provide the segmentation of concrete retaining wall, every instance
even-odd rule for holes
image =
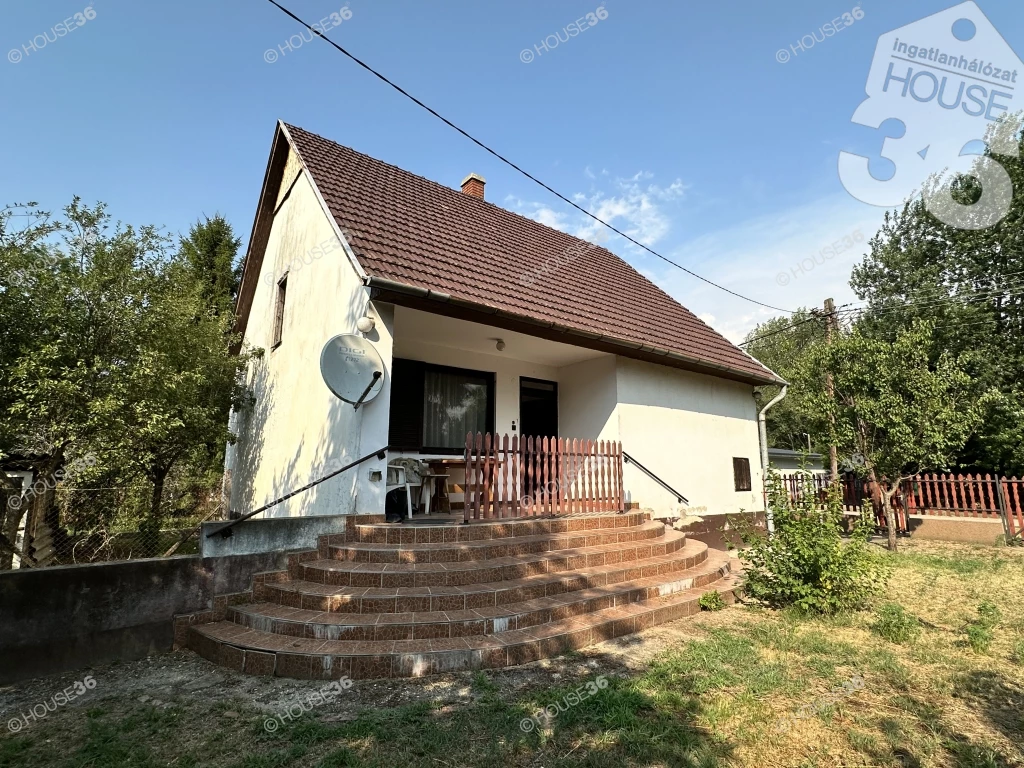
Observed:
[[[0,574],[0,683],[62,672],[114,660],[129,660],[172,649],[174,614],[211,610],[214,595],[248,590],[253,573],[285,568],[285,552],[214,558],[194,556],[20,570]]]
[[[347,521],[339,516],[245,521],[231,538],[202,539],[206,556],[186,556],[0,572],[0,684],[67,671],[115,660],[131,660],[172,649],[174,615],[213,610],[214,596],[247,591],[254,573],[285,569],[288,551],[315,549],[319,534],[344,532]]]
[[[231,528],[231,536],[226,538],[219,535],[207,536],[225,525],[224,521],[203,523],[200,534],[200,554],[204,557],[214,557],[251,554],[274,551],[314,548],[318,537],[322,535],[343,533],[346,528],[346,515],[254,519],[241,522]]]
[[[993,545],[1004,535],[1004,528],[1001,519],[985,519],[959,518],[928,515],[911,515],[909,523],[911,537],[932,540],[960,542]]]
[[[910,536],[917,539],[995,545],[1004,534],[1002,522],[997,519],[979,519],[936,516],[910,515]],[[712,548],[722,550],[742,546],[733,521],[740,516],[708,515],[701,521],[684,529],[688,537],[705,543]],[[764,525],[764,513],[756,513],[755,517],[759,525]]]

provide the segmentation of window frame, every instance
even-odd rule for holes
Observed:
[[[733,464],[734,486],[735,492],[752,492],[752,476],[750,463],[750,459],[745,457],[732,457]]]
[[[273,323],[273,331],[271,349],[273,351],[280,347],[283,341],[283,330],[287,297],[287,291],[288,273],[285,273],[276,283],[275,301]]]
[[[457,447],[445,447],[429,446],[424,444],[425,382],[427,371],[453,374],[482,379],[486,386],[486,431],[494,435],[496,419],[496,372],[470,369],[431,363],[404,358],[396,358],[396,362],[401,360],[403,364],[412,364],[415,368],[417,375],[421,377],[419,383],[413,385],[420,396],[416,429],[418,448],[392,445],[392,450],[413,451],[423,454],[453,455],[461,455],[465,452],[464,444]],[[392,443],[392,429],[389,417],[389,444]],[[392,376],[392,398],[395,394],[394,380]],[[394,407],[390,412],[394,415]]]

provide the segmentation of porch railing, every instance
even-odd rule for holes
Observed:
[[[623,489],[623,456],[621,444],[617,442],[546,437],[542,438],[469,433],[466,440],[465,521],[625,511],[625,497]]]

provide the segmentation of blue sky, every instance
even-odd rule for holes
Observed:
[[[865,246],[883,212],[848,195],[836,173],[839,150],[877,155],[881,133],[850,122],[864,89],[878,36],[955,4],[925,0],[861,3],[862,18],[804,51],[790,46],[854,9],[854,2],[807,1],[702,3],[607,1],[607,17],[546,51],[536,46],[599,7],[589,0],[441,1],[349,0],[351,17],[327,33],[423,100],[552,186],[604,215],[669,257],[730,288],[779,307],[818,305],[830,294],[840,303],[856,300],[846,283]],[[34,200],[56,211],[76,195],[108,203],[115,218],[183,232],[201,214],[223,213],[248,240],[275,123],[280,118],[452,187],[471,171],[487,177],[487,199],[577,234],[593,237],[596,231],[566,206],[416,107],[319,40],[280,51],[299,26],[263,0],[94,1],[95,17],[35,51],[25,45],[86,8],[85,0],[4,0],[0,68],[6,115],[0,127],[0,202]],[[613,236],[605,243],[716,328],[735,339],[772,312],[716,291]],[[1024,52],[1024,4],[1016,0],[980,0],[980,7],[1017,53]],[[286,5],[310,20],[329,19],[344,0],[287,0]],[[822,248],[849,236],[853,247],[803,273],[793,267]],[[786,64],[776,60],[780,48],[792,52]],[[264,59],[268,48],[280,52],[273,64]],[[520,60],[523,49],[535,51],[531,63]]]

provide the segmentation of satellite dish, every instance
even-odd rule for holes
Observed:
[[[384,365],[376,348],[362,336],[346,334],[333,337],[324,347],[321,354],[320,365],[322,376],[327,386],[335,396],[357,408],[363,403],[371,400],[383,389]]]

